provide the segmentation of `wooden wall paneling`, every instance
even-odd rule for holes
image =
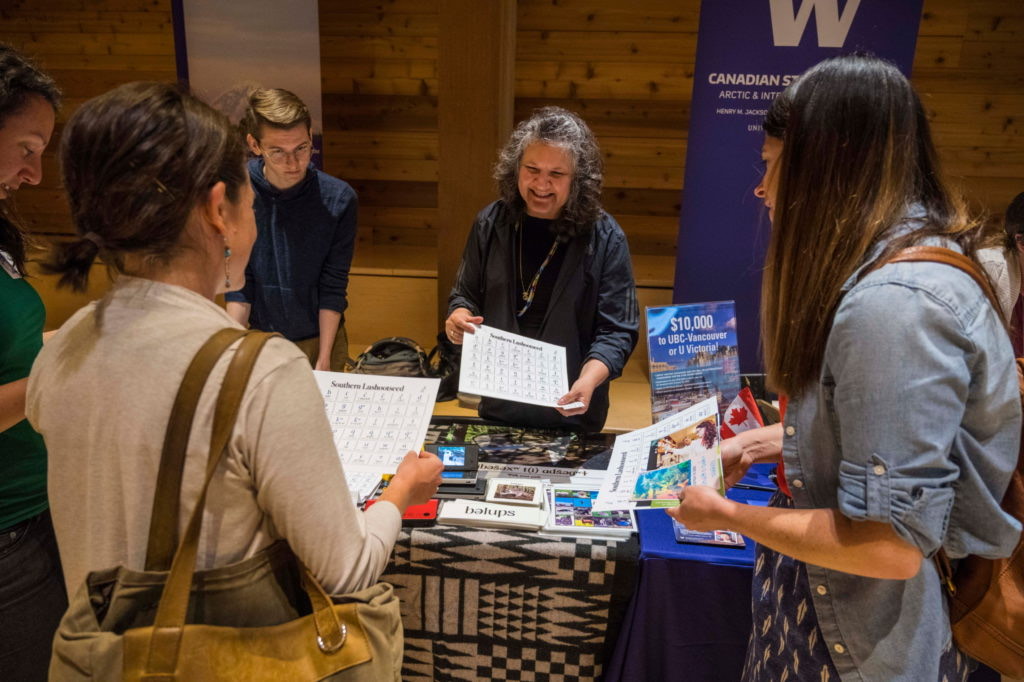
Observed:
[[[624,31],[635,32],[656,31],[674,33],[696,30],[699,11],[699,2],[692,0],[680,2],[661,0],[631,0],[627,3],[619,0],[542,0],[518,0],[518,24],[522,30],[547,30],[556,27],[578,31]]]
[[[965,36],[971,40],[1003,41],[1019,42],[1024,39],[1024,4],[1011,2],[1004,2],[997,0],[979,0],[969,4],[963,3],[967,15]]]
[[[359,130],[431,132],[437,134],[437,105],[436,98],[419,96],[378,96],[370,94],[348,95],[333,93],[324,93],[323,104],[325,115],[330,115],[334,126],[341,131]]]
[[[670,3],[663,0],[641,0],[625,4],[611,0],[561,0],[557,3],[520,0],[517,52],[517,115],[548,102],[574,110],[589,122],[605,155],[604,206],[623,224],[633,255],[668,254],[659,284],[670,286],[671,256],[675,249],[680,188],[682,180],[699,8],[699,2]]]
[[[437,14],[439,0],[321,0],[319,7],[319,15],[322,23],[327,22],[328,24],[340,14],[347,27],[349,18],[353,15],[377,15],[383,17],[387,15],[404,15]]]
[[[350,339],[350,353],[353,357],[374,341],[390,336],[404,336],[412,338],[428,349],[433,346],[436,327],[437,291],[434,278],[402,276],[379,276],[354,273],[350,276],[348,296],[351,304],[346,313],[346,329]]]
[[[55,133],[43,158],[43,179],[40,186],[19,191],[18,204],[26,225],[45,242],[49,237],[73,232],[65,198],[60,187],[57,152],[64,123],[83,101],[126,82],[137,80],[175,80],[170,0],[101,0],[94,2],[63,0],[7,0],[0,9],[0,38],[33,57],[57,82],[64,94],[63,108],[58,117]],[[59,298],[52,302],[61,310],[65,301]]]
[[[542,98],[516,97],[516,120],[527,117],[534,109],[545,105],[556,104],[573,110],[582,116],[602,143],[606,136],[662,139],[666,136],[678,136],[682,130],[684,137],[689,119],[689,102],[643,99],[581,99],[558,101]]]
[[[498,149],[505,141],[512,126],[514,88],[516,3],[512,0],[493,0],[484,4],[474,0],[445,0],[440,7],[438,68],[439,78],[438,120],[439,124],[438,245],[438,319],[443,320],[447,312],[447,297],[456,274],[467,235],[477,212],[495,198],[490,172]]]
[[[975,208],[999,219],[1012,197],[1024,190],[1024,128],[1021,113],[1024,108],[1024,51],[1021,47],[1024,27],[1024,5],[1008,0],[981,0],[969,4],[950,0],[926,0],[912,80],[922,97],[947,174]]]
[[[669,254],[674,247],[682,169],[686,141],[700,0],[519,0],[515,4],[514,121],[545,104],[557,104],[580,113],[592,126],[606,155],[605,205],[626,228],[634,254]],[[433,247],[440,234],[437,180],[441,172],[438,103],[442,40],[441,0],[322,0],[319,5],[327,170],[351,182],[361,194],[360,246],[423,248],[423,258],[434,263]],[[1024,188],[1024,4],[1017,0],[925,0],[912,78],[928,110],[939,149],[949,172],[977,206],[999,215],[1011,197]],[[0,8],[0,37],[34,54],[66,92],[66,106],[58,121],[58,135],[47,153],[43,186],[22,192],[18,203],[31,229],[45,235],[70,231],[54,161],[61,123],[82,101],[129,80],[174,80],[170,0],[6,0]],[[465,24],[476,28],[492,9],[489,3],[465,3]],[[475,31],[468,30],[452,40],[467,41]]]
[[[689,100],[692,92],[692,65],[669,63],[604,61],[578,61],[550,62],[527,60],[518,62],[516,72],[516,96],[529,98],[612,99],[619,98],[640,99]]]
[[[28,12],[35,14],[54,14],[67,12],[74,16],[84,12],[90,12],[95,11],[104,14],[128,12],[168,12],[167,20],[170,21],[169,8],[169,3],[164,0],[5,0],[4,10]]]
[[[517,59],[521,61],[545,61],[549,60],[635,62],[673,64],[693,64],[696,51],[696,32],[679,32],[675,33],[630,31],[520,30],[517,34]]]
[[[678,216],[680,208],[681,192],[674,190],[652,190],[646,189],[606,188],[603,194],[603,203],[607,210],[614,215],[625,214],[670,216]]]
[[[356,264],[375,258],[373,249],[397,245],[430,247],[423,255],[433,270],[437,197],[437,47],[438,1],[331,2],[322,0],[319,5],[322,87],[324,112],[325,170],[351,183],[360,196],[359,245],[355,257]]]

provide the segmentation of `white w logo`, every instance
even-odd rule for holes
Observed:
[[[859,5],[861,0],[847,0],[841,16],[838,7],[838,0],[803,0],[795,16],[793,14],[793,0],[769,0],[770,4],[773,35],[775,46],[798,46],[806,27],[813,8],[815,16],[819,48],[842,48]]]

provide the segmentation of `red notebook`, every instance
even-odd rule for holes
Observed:
[[[423,504],[409,506],[402,518],[402,522],[403,526],[426,526],[435,524],[438,512],[439,499],[432,499]],[[364,509],[367,509],[379,500],[369,500],[364,504]]]

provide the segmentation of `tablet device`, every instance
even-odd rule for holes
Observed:
[[[426,444],[424,449],[435,454],[441,459],[445,471],[476,471],[478,466],[479,447],[474,443],[445,443],[443,444]]]

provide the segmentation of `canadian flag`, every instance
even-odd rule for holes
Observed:
[[[721,438],[726,439],[747,430],[764,426],[758,407],[749,387],[743,387],[727,409],[720,430]]]

